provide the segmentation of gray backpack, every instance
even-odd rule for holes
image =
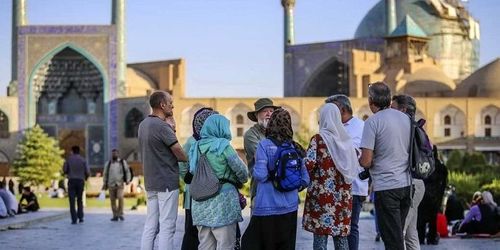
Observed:
[[[193,178],[189,187],[190,194],[193,200],[198,201],[203,201],[211,198],[217,196],[222,186],[219,180],[215,174],[205,154],[201,153],[200,149],[198,147],[199,156],[195,172]]]

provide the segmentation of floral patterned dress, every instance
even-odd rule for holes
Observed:
[[[349,235],[351,218],[352,206],[351,184],[346,183],[341,173],[337,170],[325,143],[319,134],[312,137],[306,156],[305,162],[311,181],[307,192],[304,210],[303,223],[304,229],[318,235],[328,235],[344,237]]]

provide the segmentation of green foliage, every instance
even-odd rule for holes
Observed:
[[[464,200],[469,200],[472,196],[474,192],[480,190],[480,177],[477,175],[469,174],[462,172],[450,172],[448,176],[448,184],[455,186],[457,195],[460,198]]]
[[[446,166],[447,166],[449,170],[459,170],[462,166],[463,160],[463,156],[461,152],[457,150],[453,150],[450,154],[447,161],[446,162]]]
[[[43,185],[50,186],[50,181],[60,177],[60,171],[63,164],[63,160],[62,155],[64,151],[60,149],[56,140],[50,137],[37,125],[36,126],[26,131],[24,137],[17,147],[16,152],[16,158],[13,163],[14,173],[19,179],[23,183],[34,186]]]
[[[463,162],[462,167],[467,167],[482,166],[487,164],[486,158],[485,158],[484,154],[483,154],[479,152],[474,152],[472,153],[466,153],[463,158]]]

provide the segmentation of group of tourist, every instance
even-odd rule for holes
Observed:
[[[3,218],[12,217],[18,214],[29,212],[33,212],[38,211],[39,207],[38,200],[35,194],[32,192],[30,187],[28,186],[21,187],[21,197],[18,203],[14,194],[13,183],[11,179],[9,183],[9,188],[7,188],[7,183],[4,177],[4,181],[0,181],[0,219]]]
[[[294,139],[290,113],[285,109],[274,105],[271,99],[263,98],[255,101],[255,110],[248,113],[248,118],[257,123],[244,134],[244,147],[248,165],[241,160],[231,144],[230,121],[212,108],[201,108],[193,117],[193,135],[182,148],[175,135],[176,124],[173,118],[173,99],[167,92],[157,91],[150,96],[151,115],[144,119],[139,126],[138,137],[143,160],[148,209],[141,245],[142,249],[152,249],[154,240],[158,233],[160,249],[170,249],[173,245],[179,193],[179,176],[190,184],[198,167],[207,164],[220,183],[220,189],[207,199],[197,200],[190,197],[190,185],[186,185],[184,205],[186,212],[186,223],[182,249],[239,249],[241,236],[241,249],[294,249],[297,229],[298,191],[307,189],[302,225],[304,229],[314,234],[313,249],[326,249],[328,236],[332,236],[336,249],[358,249],[359,239],[358,224],[361,205],[368,192],[368,182],[358,177],[363,168],[369,169],[376,198],[375,204],[381,235],[388,249],[404,249],[406,234],[408,241],[416,239],[416,246],[419,246],[416,230],[416,210],[410,218],[406,218],[412,204],[410,189],[412,182],[408,167],[410,136],[410,110],[416,110],[414,99],[408,96],[401,96],[393,100],[392,109],[390,88],[381,81],[370,85],[368,103],[374,114],[364,122],[354,117],[349,99],[343,95],[329,97],[319,111],[319,133],[312,137],[308,147],[304,150]],[[238,190],[249,178],[251,182],[251,218],[247,229],[241,235],[238,224],[243,220],[241,210],[244,206]],[[298,162],[300,166],[280,179],[276,175]],[[293,179],[292,188],[284,187],[284,177]],[[287,156],[283,158],[282,150],[289,150]],[[411,106],[406,100],[414,100]]]

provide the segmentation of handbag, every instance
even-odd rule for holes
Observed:
[[[200,151],[199,146],[198,148],[199,156],[194,175],[189,188],[192,199],[196,201],[203,201],[211,198],[216,196],[220,191],[222,185],[217,177],[214,172],[205,154]]]

